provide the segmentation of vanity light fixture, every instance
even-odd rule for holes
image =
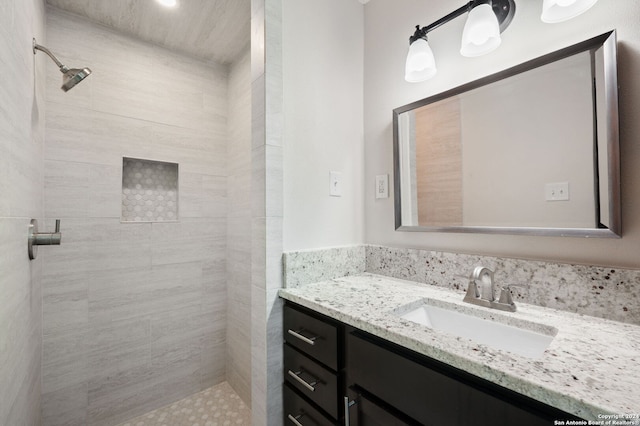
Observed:
[[[424,27],[416,26],[416,30],[409,40],[410,46],[405,69],[405,80],[409,82],[421,82],[433,77],[436,73],[435,59],[427,40],[427,33],[464,14],[469,13],[463,32],[460,52],[463,56],[474,57],[486,54],[496,49],[501,43],[500,33],[504,31],[510,24],[515,13],[515,0],[473,0],[431,24]],[[569,0],[557,0],[561,1],[571,1]]]
[[[410,46],[405,65],[405,80],[409,82],[421,82],[429,79],[435,75],[437,71],[434,56],[427,39],[427,33],[468,12],[468,17],[463,30],[460,53],[466,57],[476,57],[489,53],[497,48],[501,43],[501,33],[510,25],[515,13],[515,0],[472,0],[463,6],[425,27],[416,26],[415,32],[409,39]],[[575,17],[589,10],[599,0],[543,0],[541,20],[546,23],[556,23],[565,21]]]
[[[598,0],[543,0],[543,6],[541,20],[546,23],[555,23],[562,22],[575,17],[585,12],[593,6]]]

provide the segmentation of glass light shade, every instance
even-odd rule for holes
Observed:
[[[421,38],[411,43],[407,57],[405,71],[405,80],[409,82],[422,82],[434,76],[437,71],[433,53],[426,39]]]
[[[177,5],[177,0],[157,0],[160,4],[166,7],[176,7]]]
[[[541,20],[546,23],[556,23],[566,21],[583,13],[593,6],[598,0],[543,0],[543,6]]]
[[[470,12],[464,27],[460,52],[463,56],[470,57],[480,56],[488,53],[496,49],[501,43],[499,24],[497,17],[492,8],[489,4],[482,4],[473,8]]]

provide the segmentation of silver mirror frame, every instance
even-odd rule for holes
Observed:
[[[526,62],[505,70],[393,110],[394,193],[395,227],[396,231],[425,232],[497,234],[599,238],[618,238],[622,237],[621,217],[619,129],[617,65],[617,50],[616,31],[613,30],[599,36]],[[401,181],[399,134],[399,115],[403,113],[468,91],[573,55],[599,47],[603,48],[604,66],[604,101],[607,117],[604,124],[607,137],[609,209],[610,226],[606,228],[553,228],[531,227],[491,227],[469,226],[434,227],[402,225]]]

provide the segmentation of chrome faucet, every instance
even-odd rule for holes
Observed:
[[[495,299],[496,286],[494,280],[494,272],[487,268],[482,266],[477,266],[474,270],[469,279],[469,283],[467,291],[463,301],[472,304],[505,311],[516,312],[516,306],[513,300],[508,286],[504,286],[501,290],[500,296],[498,300]]]

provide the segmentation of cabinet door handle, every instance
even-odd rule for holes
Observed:
[[[345,395],[344,400],[344,410],[345,416],[344,414],[345,422],[345,426],[350,426],[350,415],[349,410],[350,412],[350,407],[356,404],[356,401],[349,401],[349,397]]]
[[[295,417],[290,414],[288,414],[288,418],[294,425],[299,426],[304,426],[297,420],[303,417],[303,414],[300,414],[296,416]]]
[[[317,338],[317,336],[308,337],[304,336],[301,334],[302,330],[297,331],[297,332],[290,329],[289,328],[288,333],[289,334],[312,346],[315,345],[315,341]]]
[[[291,370],[288,370],[288,374],[298,382],[308,389],[312,392],[316,391],[314,386],[318,383],[317,379],[315,379],[310,383],[306,381],[299,376],[302,372],[303,371],[299,371],[295,372]]]

